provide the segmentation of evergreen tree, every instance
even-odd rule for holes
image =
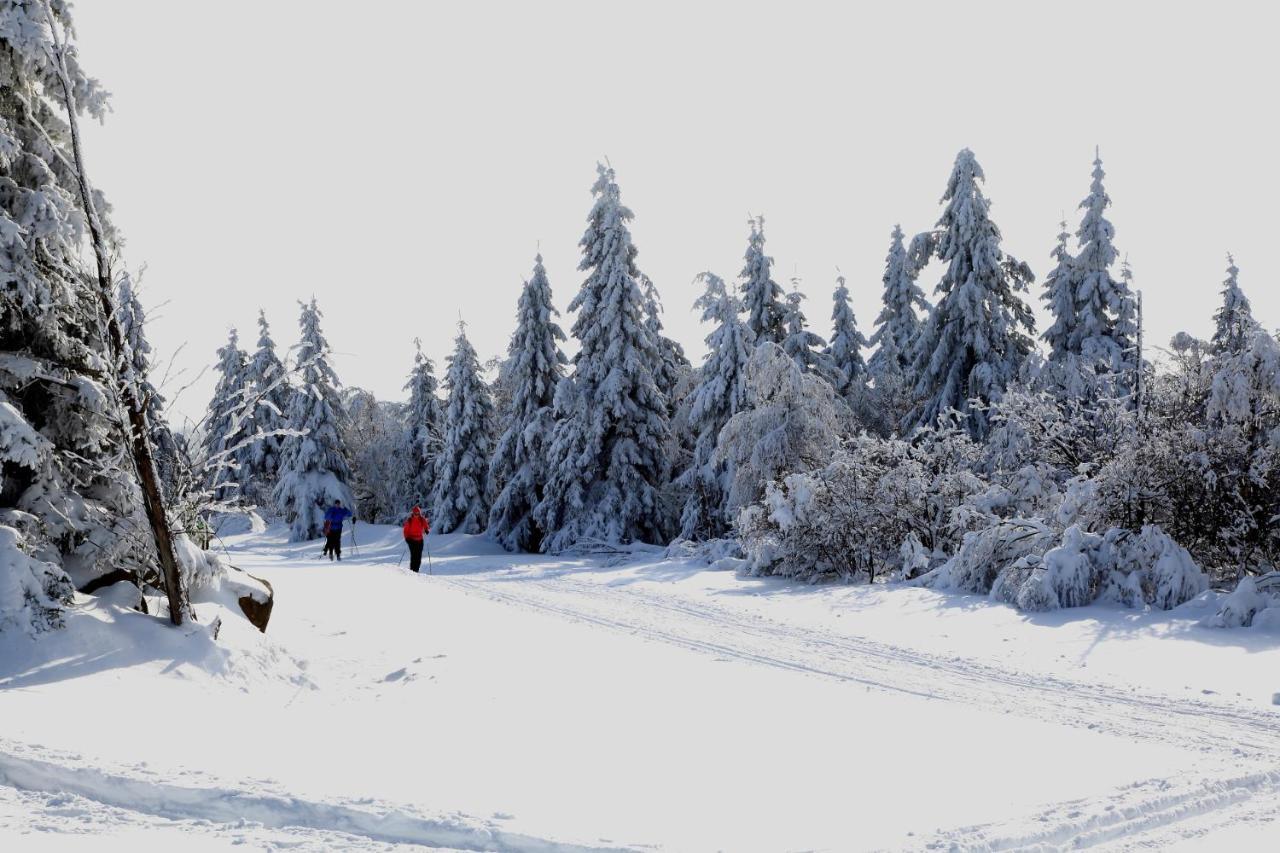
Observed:
[[[1076,259],[1069,253],[1068,242],[1071,236],[1067,230],[1067,222],[1062,220],[1057,243],[1050,256],[1056,261],[1056,266],[1045,279],[1045,288],[1041,298],[1047,305],[1054,322],[1041,336],[1050,348],[1049,358],[1056,361],[1063,359],[1072,351],[1073,341],[1079,338],[1077,327],[1079,320],[1076,303]]]
[[[76,587],[123,564],[154,564],[154,553],[135,553],[136,530],[143,527],[140,494],[121,450],[131,442],[120,425],[122,410],[114,373],[132,366],[114,363],[104,336],[99,293],[80,276],[85,218],[75,201],[80,197],[67,118],[55,98],[62,87],[46,17],[71,27],[69,5],[5,3],[0,32],[0,196],[0,428],[0,631],[33,634],[59,626]],[[80,110],[98,119],[105,115],[106,92],[80,69],[75,51],[66,54],[69,75]]]
[[[489,474],[492,487],[498,494],[491,509],[488,534],[509,550],[537,551],[544,533],[535,520],[534,510],[543,498],[543,487],[548,477],[546,457],[554,424],[553,408],[555,389],[562,378],[567,360],[559,347],[566,337],[554,318],[559,316],[552,302],[550,286],[540,253],[536,258],[532,277],[525,284],[518,302],[516,329],[511,339],[503,375],[512,395],[505,419],[506,428],[497,442]]]
[[[660,359],[659,347],[645,323],[645,310],[628,223],[633,215],[621,202],[613,169],[600,165],[593,191],[595,199],[582,240],[583,258],[578,268],[589,273],[569,309],[578,313],[571,332],[581,345],[574,359],[574,373],[557,388],[555,406],[558,419],[550,452],[551,478],[535,515],[547,535],[542,544],[543,551],[559,551],[589,537],[612,542],[661,541],[666,535],[659,491],[667,484],[670,465],[665,452],[670,440],[667,404],[653,372]]]
[[[742,302],[727,290],[724,280],[707,271],[699,277],[705,284],[706,291],[694,304],[702,310],[702,321],[716,324],[706,340],[708,351],[700,371],[699,383],[692,394],[687,422],[696,436],[691,463],[676,483],[687,494],[681,517],[681,538],[703,540],[725,536],[731,527],[726,507],[733,474],[727,461],[716,459],[716,449],[721,429],[730,419],[748,404],[747,369],[754,347],[751,331],[741,318]]]
[[[644,298],[646,327],[651,337],[656,341],[659,352],[659,360],[655,367],[654,376],[660,390],[668,401],[668,415],[672,412],[677,388],[681,380],[692,368],[681,345],[663,334],[664,328],[661,321],[662,305],[655,286],[646,275],[640,274],[640,283]]]
[[[242,485],[248,482],[247,462],[251,453],[252,424],[248,404],[250,392],[248,386],[248,355],[239,347],[237,330],[233,328],[229,332],[227,344],[217,350],[218,361],[215,367],[219,378],[209,405],[202,444],[202,455],[205,462],[206,487],[213,491],[215,499],[222,502],[234,501],[242,498]]]
[[[442,444],[435,461],[432,520],[434,529],[441,533],[458,532],[472,534],[482,532],[488,524],[488,468],[490,463],[492,406],[489,390],[482,377],[480,364],[476,352],[466,337],[463,324],[459,322],[459,333],[455,340],[455,350],[448,358],[445,384],[448,394],[443,424]]]
[[[244,482],[248,493],[259,502],[267,502],[280,468],[280,453],[284,438],[279,432],[285,428],[291,393],[284,366],[277,354],[264,311],[260,310],[258,319],[259,335],[256,350],[248,361],[246,372],[246,390],[253,404],[253,429],[259,436],[249,449],[246,468],[247,476]]]
[[[1113,244],[1114,228],[1105,216],[1105,210],[1111,203],[1103,184],[1104,173],[1100,156],[1096,154],[1089,195],[1079,205],[1085,212],[1077,233],[1079,248],[1075,259],[1073,276],[1075,320],[1065,342],[1067,352],[1083,356],[1088,362],[1099,363],[1118,370],[1123,363],[1123,343],[1117,340],[1115,321],[1127,297],[1124,284],[1112,277],[1110,270],[1119,255]]]
[[[809,329],[802,307],[805,296],[798,289],[798,279],[792,279],[792,292],[787,294],[784,312],[784,326],[785,334],[782,343],[782,348],[797,364],[803,371],[816,374],[831,382],[834,388],[838,383],[832,367],[823,354],[827,345],[824,339]]]
[[[337,499],[350,509],[355,505],[349,484],[351,478],[347,452],[339,431],[345,412],[337,390],[340,384],[329,362],[330,348],[320,328],[321,313],[313,297],[309,304],[302,303],[299,322],[301,337],[298,347],[298,388],[291,401],[287,415],[287,427],[302,434],[287,436],[281,450],[281,461],[274,496],[278,509],[290,524],[292,542],[317,538],[322,532],[324,511]]]
[[[830,343],[825,352],[826,359],[833,368],[837,393],[846,398],[857,395],[866,388],[868,369],[860,351],[868,345],[867,340],[857,328],[856,319],[849,300],[849,293],[844,275],[839,275],[833,297],[834,302],[832,315],[833,331]]]
[[[928,312],[929,307],[921,289],[916,283],[916,272],[907,255],[900,226],[895,225],[883,277],[882,308],[875,322],[876,329],[867,345],[876,348],[868,363],[868,369],[879,385],[886,376],[900,376],[908,370],[912,361],[912,354],[921,325],[917,310]]]
[[[404,388],[410,392],[410,400],[406,411],[408,458],[401,490],[407,503],[426,507],[433,490],[435,461],[441,439],[444,417],[443,407],[438,396],[438,382],[434,374],[434,363],[423,353],[420,339],[414,339],[416,349],[414,367]]]
[[[932,425],[939,416],[953,409],[969,415],[968,428],[976,437],[987,433],[987,419],[982,407],[998,399],[1033,347],[1034,320],[1030,310],[1019,295],[1034,278],[1029,268],[1001,251],[999,229],[989,217],[989,205],[978,184],[985,177],[970,149],[959,152],[942,201],[947,204],[928,245],[947,266],[936,289],[940,299],[922,329],[912,369],[918,377],[916,391],[919,401],[907,419],[910,426]],[[976,409],[970,406],[971,399],[980,403]]]
[[[1259,327],[1253,317],[1250,302],[1239,287],[1238,278],[1239,271],[1232,255],[1228,254],[1227,278],[1223,281],[1222,294],[1222,305],[1214,314],[1215,330],[1211,339],[1210,352],[1215,355],[1226,353],[1239,353],[1247,347],[1253,333]]]
[[[741,288],[745,309],[748,314],[748,326],[757,343],[766,341],[781,344],[786,336],[785,320],[786,310],[782,304],[783,290],[772,278],[771,272],[773,259],[765,254],[764,217],[749,220],[751,231],[747,250],[744,256],[745,264],[741,274],[742,281]]]

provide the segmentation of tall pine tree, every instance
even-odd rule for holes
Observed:
[[[154,553],[135,554],[138,528],[145,529],[139,490],[121,450],[131,443],[121,424],[122,408],[114,371],[130,371],[131,364],[115,364],[105,338],[99,291],[80,276],[85,226],[70,130],[59,102],[62,91],[49,24],[54,19],[62,30],[71,28],[69,4],[4,3],[0,41],[0,236],[0,504],[0,646],[12,646],[7,632],[33,634],[59,626],[76,587],[123,565],[154,564]],[[68,73],[80,111],[101,119],[106,112],[106,93],[80,69],[76,52],[66,53]]]
[[[705,292],[694,304],[702,310],[702,321],[716,324],[706,339],[708,350],[699,375],[699,383],[691,394],[688,422],[696,437],[690,466],[678,477],[677,485],[686,495],[681,518],[681,538],[703,540],[725,536],[731,528],[726,506],[733,475],[728,462],[715,458],[720,431],[729,420],[748,404],[747,370],[754,347],[752,333],[741,317],[742,302],[727,290],[724,280],[708,271],[699,277],[705,284]]]
[[[202,445],[202,455],[205,461],[206,486],[213,491],[216,500],[224,502],[240,500],[244,497],[242,489],[249,475],[246,465],[251,453],[250,437],[253,433],[247,368],[249,356],[239,347],[237,330],[233,328],[229,331],[227,343],[217,350],[218,361],[215,367],[219,377],[207,414]]]
[[[405,413],[406,421],[408,453],[401,490],[407,502],[427,508],[433,490],[435,459],[441,442],[444,414],[438,394],[438,385],[432,360],[423,353],[420,339],[414,339],[416,350],[413,370],[404,388],[410,392],[410,400]]]
[[[654,373],[659,389],[668,400],[668,413],[672,413],[678,384],[692,367],[679,343],[665,336],[661,316],[663,309],[656,288],[648,277],[641,272],[640,283],[644,298],[646,327],[657,344],[660,356]]]
[[[1116,281],[1110,270],[1119,256],[1114,244],[1114,228],[1104,213],[1111,203],[1103,182],[1105,175],[1099,154],[1094,159],[1090,192],[1080,205],[1084,212],[1077,234],[1079,246],[1074,262],[1071,280],[1074,292],[1074,321],[1070,324],[1061,351],[1081,357],[1086,364],[1102,365],[1105,369],[1120,370],[1124,364],[1124,342],[1119,339],[1116,328],[1116,319],[1129,295],[1123,281]]]
[[[1221,305],[1214,315],[1215,329],[1210,344],[1210,351],[1216,355],[1224,353],[1236,354],[1242,352],[1249,344],[1252,334],[1259,326],[1253,317],[1250,303],[1240,288],[1238,280],[1239,270],[1232,255],[1228,254],[1227,278],[1223,281]]]
[[[773,259],[765,254],[764,216],[749,220],[750,232],[748,247],[744,256],[745,262],[741,275],[741,289],[745,309],[748,315],[747,323],[757,344],[764,341],[782,344],[786,336],[785,320],[786,310],[783,304],[783,290],[772,278]]]
[[[865,391],[868,375],[867,366],[861,351],[868,345],[866,338],[858,329],[850,301],[845,276],[838,275],[836,288],[833,293],[833,310],[832,314],[833,332],[825,354],[832,368],[837,393],[846,398],[854,397]]]
[[[665,540],[666,533],[659,491],[667,484],[670,466],[664,451],[670,441],[667,401],[657,383],[654,367],[661,361],[660,348],[645,321],[645,305],[628,224],[633,214],[622,204],[613,169],[600,164],[593,192],[595,199],[581,243],[584,255],[578,267],[588,275],[569,309],[578,313],[571,332],[581,345],[573,360],[574,373],[558,387],[555,403],[557,418],[550,454],[551,479],[535,516],[547,534],[541,546],[544,551],[560,551],[588,538],[616,542]]]
[[[302,303],[299,321],[301,337],[298,347],[298,388],[291,401],[287,416],[287,427],[302,434],[288,436],[282,445],[280,467],[274,495],[278,509],[290,524],[292,542],[318,538],[323,528],[323,513],[334,500],[341,500],[346,507],[354,509],[353,496],[348,484],[351,478],[346,449],[338,429],[345,416],[338,390],[340,384],[329,362],[330,348],[320,328],[321,313],[313,296],[309,304]]]
[[[867,344],[875,349],[868,363],[868,370],[880,386],[887,377],[898,378],[908,371],[912,362],[912,355],[921,324],[917,310],[928,312],[929,306],[916,282],[916,270],[909,260],[904,244],[904,236],[900,226],[895,225],[883,275],[882,308],[875,322],[875,331]]]
[[[454,352],[449,356],[445,380],[448,396],[444,416],[442,442],[435,464],[431,519],[435,530],[442,533],[456,532],[472,534],[484,531],[487,525],[489,508],[488,471],[490,460],[493,408],[489,390],[483,379],[477,354],[467,338],[460,322]]]
[[[537,551],[545,534],[534,518],[534,510],[541,501],[548,475],[546,458],[554,425],[553,407],[555,390],[562,377],[567,360],[559,347],[566,337],[554,318],[560,316],[552,304],[551,289],[542,260],[538,253],[532,276],[524,285],[517,306],[517,326],[509,344],[504,376],[511,390],[510,408],[505,414],[505,429],[496,444],[489,475],[492,486],[498,493],[491,510],[488,534],[509,550]]]
[[[1072,350],[1072,341],[1078,338],[1077,328],[1079,320],[1076,308],[1076,262],[1067,245],[1071,235],[1067,230],[1067,223],[1064,219],[1060,224],[1060,230],[1055,247],[1050,254],[1057,264],[1045,279],[1042,300],[1046,303],[1053,322],[1042,335],[1050,350],[1049,357],[1053,360],[1063,360]]]
[[[261,437],[254,441],[248,453],[246,491],[258,501],[265,502],[273,489],[280,466],[280,453],[284,438],[277,433],[286,428],[286,419],[292,393],[283,364],[277,353],[265,312],[260,309],[258,321],[259,333],[256,349],[248,361],[246,372],[246,388],[253,404],[253,428]]]
[[[988,428],[984,406],[999,399],[1033,346],[1034,321],[1031,311],[1018,293],[1025,292],[1034,275],[1026,265],[1004,254],[1000,247],[1001,233],[989,216],[989,204],[978,185],[985,177],[971,150],[959,152],[942,201],[946,206],[928,245],[947,266],[936,289],[940,299],[922,329],[912,368],[917,377],[916,393],[919,400],[907,419],[910,426],[926,426],[951,409],[969,414],[968,429],[976,436],[984,436]]]

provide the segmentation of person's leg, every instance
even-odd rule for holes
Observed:
[[[342,550],[341,543],[342,533],[340,530],[334,533],[334,550],[337,560],[341,562],[342,556]]]
[[[407,540],[410,557],[410,569],[417,574],[420,570],[423,547],[423,540]]]

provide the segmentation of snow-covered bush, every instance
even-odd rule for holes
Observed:
[[[731,514],[760,499],[767,484],[788,473],[814,470],[830,460],[845,427],[842,423],[842,407],[837,405],[834,389],[825,380],[805,371],[778,345],[765,341],[759,344],[747,365],[748,407],[733,415],[721,430],[715,459],[730,466],[732,477],[727,506]]]
[[[958,550],[949,560],[920,579],[921,585],[963,592],[990,593],[1000,573],[1029,555],[1041,555],[1056,538],[1056,532],[1037,519],[1019,518],[999,521],[982,529],[966,533]],[[1011,601],[1003,591],[1000,597]]]
[[[1269,608],[1280,608],[1280,596],[1266,595],[1259,591],[1256,580],[1252,577],[1245,577],[1240,580],[1235,589],[1221,600],[1218,611],[1201,622],[1207,627],[1230,628],[1248,627],[1254,624],[1256,616]]]

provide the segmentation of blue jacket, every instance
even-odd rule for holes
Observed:
[[[331,532],[341,532],[343,524],[346,518],[350,517],[354,514],[347,507],[331,506],[325,513],[324,520],[329,523]]]

